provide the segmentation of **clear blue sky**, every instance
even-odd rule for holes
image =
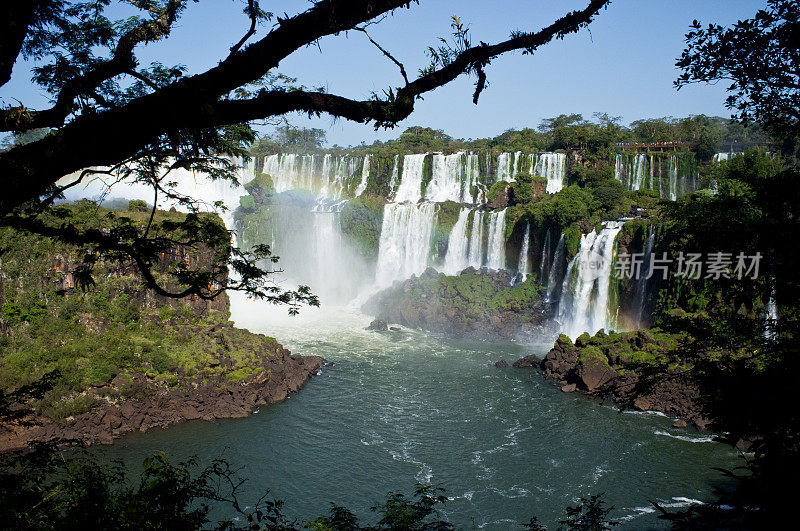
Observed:
[[[724,85],[687,87],[676,93],[672,83],[678,74],[673,65],[683,48],[683,36],[692,20],[729,24],[748,17],[766,4],[765,0],[617,0],[586,30],[545,46],[532,56],[514,54],[499,58],[486,70],[490,84],[476,107],[472,102],[473,80],[461,79],[426,96],[416,107],[416,111],[395,130],[377,132],[371,127],[326,117],[310,120],[293,114],[290,118],[293,124],[327,129],[329,144],[349,145],[396,137],[406,126],[421,125],[442,129],[456,138],[490,137],[510,128],[534,127],[544,118],[577,111],[588,118],[597,110],[624,117],[625,124],[641,118],[698,114],[729,116],[724,106]],[[547,25],[567,11],[584,7],[587,0],[527,1],[420,0],[422,5],[399,11],[370,30],[374,38],[403,62],[410,76],[427,63],[426,47],[449,32],[450,15],[457,14],[470,26],[473,42],[506,39],[511,29],[536,30]],[[402,82],[398,69],[357,33],[324,38],[318,47],[302,49],[279,66],[281,72],[296,77],[307,86],[324,86],[333,93],[361,99]],[[214,65],[246,29],[247,21],[241,12],[242,0],[206,0],[191,5],[168,40],[138,49],[143,65],[155,59],[167,64],[184,63],[194,72]],[[46,106],[47,96],[29,83],[28,64],[16,65],[13,82],[0,89],[3,104],[14,104],[14,98],[32,106]],[[310,6],[307,1],[263,1],[264,7],[277,13],[293,14]]]

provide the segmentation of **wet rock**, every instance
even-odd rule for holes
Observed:
[[[498,368],[504,368],[508,367],[508,363],[503,359],[502,359],[493,364]]]
[[[518,368],[538,368],[541,364],[541,360],[536,356],[532,354],[519,359],[513,363],[513,367]]]
[[[589,392],[593,392],[599,389],[613,380],[617,374],[608,364],[604,359],[594,358],[590,357],[583,360],[580,367],[577,372],[581,383]]]
[[[566,393],[570,393],[576,391],[577,387],[577,385],[573,383],[572,384],[568,384],[561,387],[561,391]]]
[[[678,419],[673,423],[673,427],[678,428],[686,428],[687,426],[687,422],[682,419]]]
[[[390,329],[388,330],[395,331],[401,331],[401,328],[399,327],[392,326],[388,328]]]
[[[378,319],[374,319],[366,329],[366,330],[377,331],[384,331],[388,330],[388,326],[386,322]]]

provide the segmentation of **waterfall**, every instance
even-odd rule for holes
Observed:
[[[395,201],[399,202],[410,201],[415,203],[419,201],[422,197],[421,187],[422,185],[425,154],[417,154],[413,155],[404,155],[403,168],[400,184],[395,197]]]
[[[463,155],[465,160],[463,186],[461,194],[460,202],[465,203],[485,202],[485,198],[478,197],[477,201],[473,198],[472,189],[480,186],[480,166],[477,154],[468,153]]]
[[[483,267],[483,240],[485,216],[485,211],[473,210],[468,255],[468,265],[477,268]]]
[[[522,281],[524,281],[529,273],[528,260],[530,233],[530,225],[529,222],[526,226],[519,257],[518,272],[521,276]]]
[[[498,154],[496,177],[495,182],[503,181],[510,182],[514,181],[515,174],[514,173],[514,165],[516,153],[509,153],[507,152]]]
[[[356,192],[361,193],[366,186],[366,180],[369,170],[369,163],[366,164],[366,176],[364,165],[366,161],[346,155],[338,155],[324,154],[320,164],[318,155],[275,154],[265,157],[263,172],[271,176],[276,192],[281,193],[290,190],[301,190],[314,193],[317,197],[338,200],[345,197],[347,180],[361,168],[361,182]]]
[[[399,155],[395,155],[393,162],[392,171],[389,184],[389,192],[388,194],[389,198],[394,198],[397,191],[398,182],[399,176]]]
[[[715,154],[712,159],[715,162],[720,162],[727,161],[736,156],[743,155],[743,152],[721,152]]]
[[[615,242],[624,222],[611,221],[604,223],[599,233],[595,231],[582,235],[580,249],[568,266],[563,285],[559,313],[559,320],[563,332],[574,340],[585,331],[592,335],[602,328],[608,330],[614,325],[609,306],[610,295],[611,275],[614,268],[613,260],[616,246]]]
[[[671,155],[669,159],[669,196],[670,200],[677,200],[677,191],[678,171],[677,156]]]
[[[550,270],[546,267],[546,263],[549,258],[550,252],[550,230],[548,227],[544,240],[540,262],[539,279],[540,285],[543,281],[545,272]]]
[[[467,267],[469,263],[468,247],[469,243],[467,231],[467,226],[470,212],[470,208],[461,208],[457,221],[453,227],[448,239],[448,246],[443,269],[444,273],[450,275],[455,275]]]
[[[675,200],[680,196],[695,189],[697,184],[695,171],[682,164],[682,159],[677,155],[662,156],[639,154],[631,155],[617,154],[615,158],[614,171],[615,178],[626,186],[630,190],[650,189],[659,192],[660,197]],[[681,174],[682,169],[689,172],[686,174]],[[666,164],[666,175],[662,168]],[[714,160],[718,160],[717,155]]]
[[[368,179],[370,171],[370,155],[366,155],[363,160],[361,174],[361,180],[354,194],[354,198],[360,196],[365,190],[367,186]]]
[[[774,276],[770,275],[769,279],[770,291],[770,296],[765,308],[765,316],[766,324],[764,332],[764,338],[768,340],[775,340],[777,337],[778,311],[776,301],[776,288]]]
[[[550,301],[554,297],[558,295],[557,290],[560,284],[559,279],[560,269],[561,263],[564,258],[564,249],[565,245],[563,233],[562,233],[557,244],[552,263],[549,270],[546,300]]]
[[[503,269],[505,266],[505,222],[506,208],[498,212],[489,213],[489,224],[487,246],[487,267],[491,269]]]
[[[412,204],[406,203],[389,203],[384,206],[384,214],[379,244],[379,249],[376,273],[376,284],[382,288],[391,285],[393,281],[407,278],[414,274],[419,275],[426,269],[430,253],[431,239],[435,217],[435,204],[431,203]]]
[[[654,157],[643,154],[636,154],[632,158],[618,154],[615,158],[615,178],[626,186],[627,190],[638,190],[647,188],[647,182],[649,176],[650,188],[654,189]]]
[[[544,153],[539,155],[531,173],[535,176],[543,177],[547,180],[546,193],[555,193],[559,191],[563,188],[566,175],[566,153]]]
[[[643,266],[637,284],[637,314],[636,321],[639,328],[643,328],[643,317],[647,291],[647,286],[650,274],[650,270],[652,250],[655,238],[655,234],[651,233],[648,237],[645,248]]]
[[[462,196],[462,181],[463,153],[457,153],[452,155],[432,154],[432,177],[426,189],[425,194],[426,200],[436,202],[452,201],[461,202]]]

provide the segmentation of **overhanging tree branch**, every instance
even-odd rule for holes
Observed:
[[[110,59],[100,62],[91,69],[81,75],[68,80],[61,89],[55,103],[51,108],[40,111],[27,110],[23,107],[14,107],[0,112],[0,129],[7,131],[22,131],[36,128],[57,127],[63,125],[68,116],[73,112],[76,99],[83,95],[95,96],[95,89],[104,82],[117,76],[134,70],[138,64],[133,52],[138,44],[157,40],[169,34],[172,25],[188,0],[169,0],[165,8],[157,12],[157,18],[138,25],[121,36]]]
[[[0,210],[13,208],[40,195],[63,175],[89,166],[110,165],[134,155],[146,145],[156,142],[159,137],[184,128],[218,127],[298,111],[312,114],[325,113],[359,122],[374,122],[377,127],[391,127],[412,113],[416,98],[450,82],[465,73],[477,73],[481,89],[482,70],[494,57],[515,50],[530,53],[555,38],[561,38],[586,26],[598,12],[609,4],[609,0],[592,0],[585,9],[568,14],[536,33],[515,33],[510,39],[491,45],[483,43],[466,49],[440,68],[430,71],[395,91],[390,89],[385,100],[358,101],[334,95],[301,91],[268,91],[248,100],[219,100],[231,90],[261,77],[292,51],[325,35],[345,30],[408,2],[393,0],[351,1],[323,0],[307,11],[290,19],[282,20],[267,36],[230,57],[205,73],[178,81],[160,90],[136,99],[121,107],[79,117],[42,140],[0,154],[0,174],[5,182],[5,193],[0,202]]]

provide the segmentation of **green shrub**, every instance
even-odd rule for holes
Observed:
[[[128,204],[128,210],[132,212],[147,212],[151,210],[145,201],[141,200],[130,200]]]

